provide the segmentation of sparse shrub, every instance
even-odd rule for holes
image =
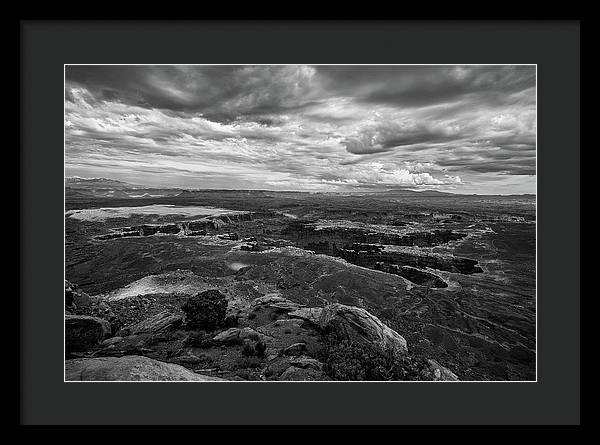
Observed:
[[[334,380],[357,381],[424,380],[427,375],[427,362],[423,359],[398,355],[394,351],[383,349],[375,345],[359,344],[346,340],[338,341],[335,337],[330,337],[320,355],[320,359],[324,364],[324,370],[327,375]]]
[[[155,346],[159,344],[168,340],[167,336],[163,335],[153,335],[148,339],[147,344],[150,346]]]
[[[202,360],[202,364],[206,366],[207,365],[212,365],[214,361],[214,360],[212,357],[205,354],[200,354],[198,357]]]
[[[249,371],[248,371],[244,369],[242,370],[240,370],[236,371],[236,375],[239,377],[240,377],[245,380],[249,380],[251,376]]]
[[[244,343],[244,339],[237,337],[232,339],[227,342],[228,345],[243,345]]]
[[[225,296],[217,290],[209,290],[197,294],[186,301],[182,308],[186,316],[187,327],[191,329],[199,329],[209,331],[213,330],[224,323],[227,306],[227,301]]]
[[[336,346],[329,348],[325,365],[325,371],[329,376],[335,380],[342,380],[357,381],[368,380],[368,376],[373,363],[370,363],[366,351],[351,343],[344,341]]]
[[[259,359],[255,357],[240,357],[236,362],[237,367],[240,368],[249,368],[253,369],[260,368],[262,364],[260,359]]]
[[[189,334],[187,331],[177,329],[179,330],[172,331],[169,336],[171,338],[175,340],[179,340],[186,339],[188,338]]]
[[[266,350],[266,346],[265,342],[261,341],[259,341],[255,344],[254,348],[255,350],[255,355],[260,358],[263,358],[265,355]]]
[[[227,316],[224,320],[223,325],[226,329],[227,328],[237,327],[238,323],[238,321],[237,317],[233,316]]]
[[[281,314],[279,311],[274,311],[269,314],[269,318],[272,320],[278,320]]]
[[[198,348],[206,348],[210,347],[214,345],[212,338],[212,336],[203,331],[194,331],[189,334],[185,341],[185,345]]]
[[[211,366],[215,360],[213,358],[205,354],[191,355],[184,354],[174,357],[171,361],[178,364],[183,365],[187,367],[194,367],[194,368]]]
[[[250,343],[245,343],[242,348],[241,353],[242,355],[246,357],[250,357],[255,355],[255,351],[254,346]]]
[[[246,357],[251,357],[264,358],[266,350],[266,345],[264,341],[258,341],[254,344],[248,341],[244,343],[241,352],[241,354]]]
[[[74,299],[73,292],[71,287],[66,287],[65,292],[65,307],[71,307],[73,304]]]
[[[259,334],[255,332],[252,332],[248,334],[248,338],[251,340],[256,341],[258,341],[260,337],[259,338]]]

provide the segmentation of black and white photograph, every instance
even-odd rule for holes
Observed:
[[[436,65],[64,65],[64,268],[65,272],[64,327],[65,381],[248,382],[493,382],[537,381],[536,205],[537,103],[536,64]]]

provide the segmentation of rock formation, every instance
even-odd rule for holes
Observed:
[[[436,361],[432,359],[429,359],[428,362],[434,381],[458,381],[458,377],[452,372],[448,369],[442,366]]]
[[[415,268],[410,266],[400,266],[393,264],[388,264],[381,262],[376,262],[374,269],[401,276],[414,283],[420,285],[426,285],[432,288],[445,288],[449,285],[439,277],[433,274]]]
[[[437,230],[418,232],[409,232],[401,234],[392,234],[381,231],[377,232],[366,228],[346,227],[319,227],[314,223],[296,221],[289,224],[282,234],[293,237],[301,245],[318,242],[324,240],[341,246],[355,243],[362,244],[374,244],[385,245],[429,247],[436,246],[465,238],[467,234],[446,230]]]
[[[74,359],[66,360],[65,365],[65,380],[70,381],[223,381],[223,379],[208,376],[195,373],[177,364],[163,362],[142,356],[129,355],[122,357],[107,357]]]
[[[110,324],[105,320],[95,317],[80,315],[65,315],[65,347],[67,352],[84,351],[92,348],[96,346],[106,337],[111,333]]]
[[[180,326],[183,321],[183,316],[179,314],[174,314],[165,309],[164,311],[143,320],[131,326],[126,328],[130,336],[131,335],[146,333],[155,334]]]
[[[324,330],[334,332],[338,338],[378,345],[383,348],[392,350],[398,353],[408,353],[407,341],[399,334],[381,322],[378,318],[361,308],[339,304],[332,304],[321,308],[302,308],[289,313],[289,316],[300,318],[320,327]]]
[[[252,220],[254,214],[247,212],[241,212],[227,215],[213,216],[208,217],[197,220],[160,224],[146,224],[133,226],[112,228],[110,233],[96,236],[95,239],[100,240],[107,240],[126,237],[149,236],[160,234],[179,234],[189,236],[204,236],[213,232],[217,232],[223,228],[236,224]],[[230,233],[221,235],[222,239],[237,240],[239,236],[235,233]]]
[[[375,357],[388,357],[407,370],[392,374],[382,374],[386,380],[402,378],[430,380],[457,380],[456,375],[436,361],[412,358],[404,337],[363,308],[336,303],[318,307],[309,307],[283,297],[277,293],[241,298],[228,296],[214,289],[189,297],[181,296],[177,307],[165,306],[163,310],[148,312],[136,312],[137,318],[116,332],[111,330],[107,320],[86,315],[66,315],[67,347],[66,380],[112,381],[117,380],[183,380],[198,381],[221,380],[224,372],[232,380],[323,381],[341,378],[331,369],[331,339],[351,345],[360,355],[364,349],[375,350]],[[191,314],[190,305],[199,295],[217,297],[235,308],[230,314],[228,322],[191,324],[183,316],[189,317],[200,310],[210,318],[213,310],[217,310],[221,321],[226,306],[209,304],[195,305]],[[117,312],[133,310],[127,300],[141,297],[131,297],[111,302]],[[337,354],[336,366],[340,366],[339,359],[348,360],[348,366],[353,366],[354,357]],[[97,306],[101,298],[88,296],[89,308]],[[175,278],[189,278],[187,273],[177,271],[170,273]],[[73,301],[88,301],[86,297],[73,295],[70,307],[75,308]],[[68,292],[77,292],[76,287],[70,283],[65,286]],[[166,274],[160,280],[168,281]]]

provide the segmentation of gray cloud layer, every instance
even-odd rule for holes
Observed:
[[[432,188],[465,193],[535,193],[536,137],[535,66],[305,66],[289,65],[285,66],[66,66],[65,116],[66,164],[68,174],[101,176],[159,185],[218,188],[251,188],[333,190],[380,187]]]

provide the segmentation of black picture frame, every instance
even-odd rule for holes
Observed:
[[[21,160],[20,375],[20,420],[22,424],[241,424],[253,425],[334,424],[578,424],[580,420],[580,184],[580,23],[576,21],[546,22],[343,21],[254,21],[145,22],[137,21],[22,21],[20,25],[21,43]],[[538,217],[537,266],[538,382],[491,382],[448,384],[426,383],[258,383],[254,384],[200,383],[63,383],[63,304],[64,285],[63,204],[63,67],[71,63],[242,63],[395,63],[465,63],[537,64],[538,111],[537,194]]]

